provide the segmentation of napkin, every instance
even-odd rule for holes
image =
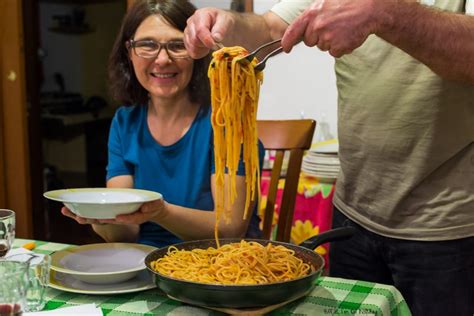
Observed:
[[[18,247],[20,248],[13,248],[8,252],[7,253],[5,257],[8,257],[13,255],[26,254],[33,253],[33,252],[29,250],[22,247]]]
[[[66,315],[71,316],[103,316],[102,310],[93,303],[91,304],[86,304],[68,307],[60,308],[53,310],[48,311],[32,312],[23,313],[23,316],[62,316]]]
[[[19,248],[11,249],[4,258],[7,261],[14,261],[25,262],[29,261],[30,265],[35,265],[41,262],[42,262],[44,255],[42,254],[35,253],[27,249],[21,247]],[[35,258],[31,260],[31,254],[35,254]]]

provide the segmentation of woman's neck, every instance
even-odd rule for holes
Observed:
[[[159,121],[164,123],[171,124],[183,117],[189,116],[190,113],[195,113],[194,109],[197,108],[197,105],[191,102],[188,94],[183,94],[174,98],[161,98],[151,97],[149,103],[148,115],[153,117]]]
[[[183,97],[171,99],[163,99],[151,98],[149,104],[147,119],[149,129],[154,139],[160,144],[165,146],[173,144],[183,137],[190,128],[193,122],[199,108],[199,105],[190,101],[187,95]]]

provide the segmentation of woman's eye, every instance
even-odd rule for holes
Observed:
[[[150,42],[141,42],[143,43],[137,42],[136,47],[139,48],[149,50],[155,50],[159,47],[158,46],[156,43]]]
[[[184,43],[182,42],[171,42],[169,43],[168,44],[168,49],[174,51],[179,51],[184,50],[186,49]]]

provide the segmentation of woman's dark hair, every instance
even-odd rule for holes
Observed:
[[[152,15],[160,15],[171,25],[182,31],[185,29],[187,20],[197,9],[187,0],[137,0],[129,9],[122,22],[121,28],[113,46],[109,61],[108,71],[109,79],[109,84],[112,95],[115,99],[123,104],[131,105],[134,104],[146,104],[148,100],[148,91],[142,87],[135,75],[131,61],[129,59],[129,52],[124,43],[132,38],[140,24],[148,17]],[[189,85],[189,89],[191,101],[200,103],[202,105],[208,105],[210,101],[210,96],[209,81],[207,77],[207,69],[210,58],[207,56],[194,62],[193,73]]]

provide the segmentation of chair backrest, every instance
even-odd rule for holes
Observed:
[[[275,150],[276,154],[271,173],[271,177],[263,219],[263,232],[264,238],[269,239],[271,234],[275,203],[277,195],[278,185],[281,174],[284,154],[287,150],[290,153],[288,167],[286,172],[285,181],[282,198],[279,209],[279,216],[277,225],[276,241],[290,242],[291,230],[300,172],[304,151],[310,148],[316,124],[315,120],[305,119],[303,120],[257,120],[258,136],[266,150]]]

